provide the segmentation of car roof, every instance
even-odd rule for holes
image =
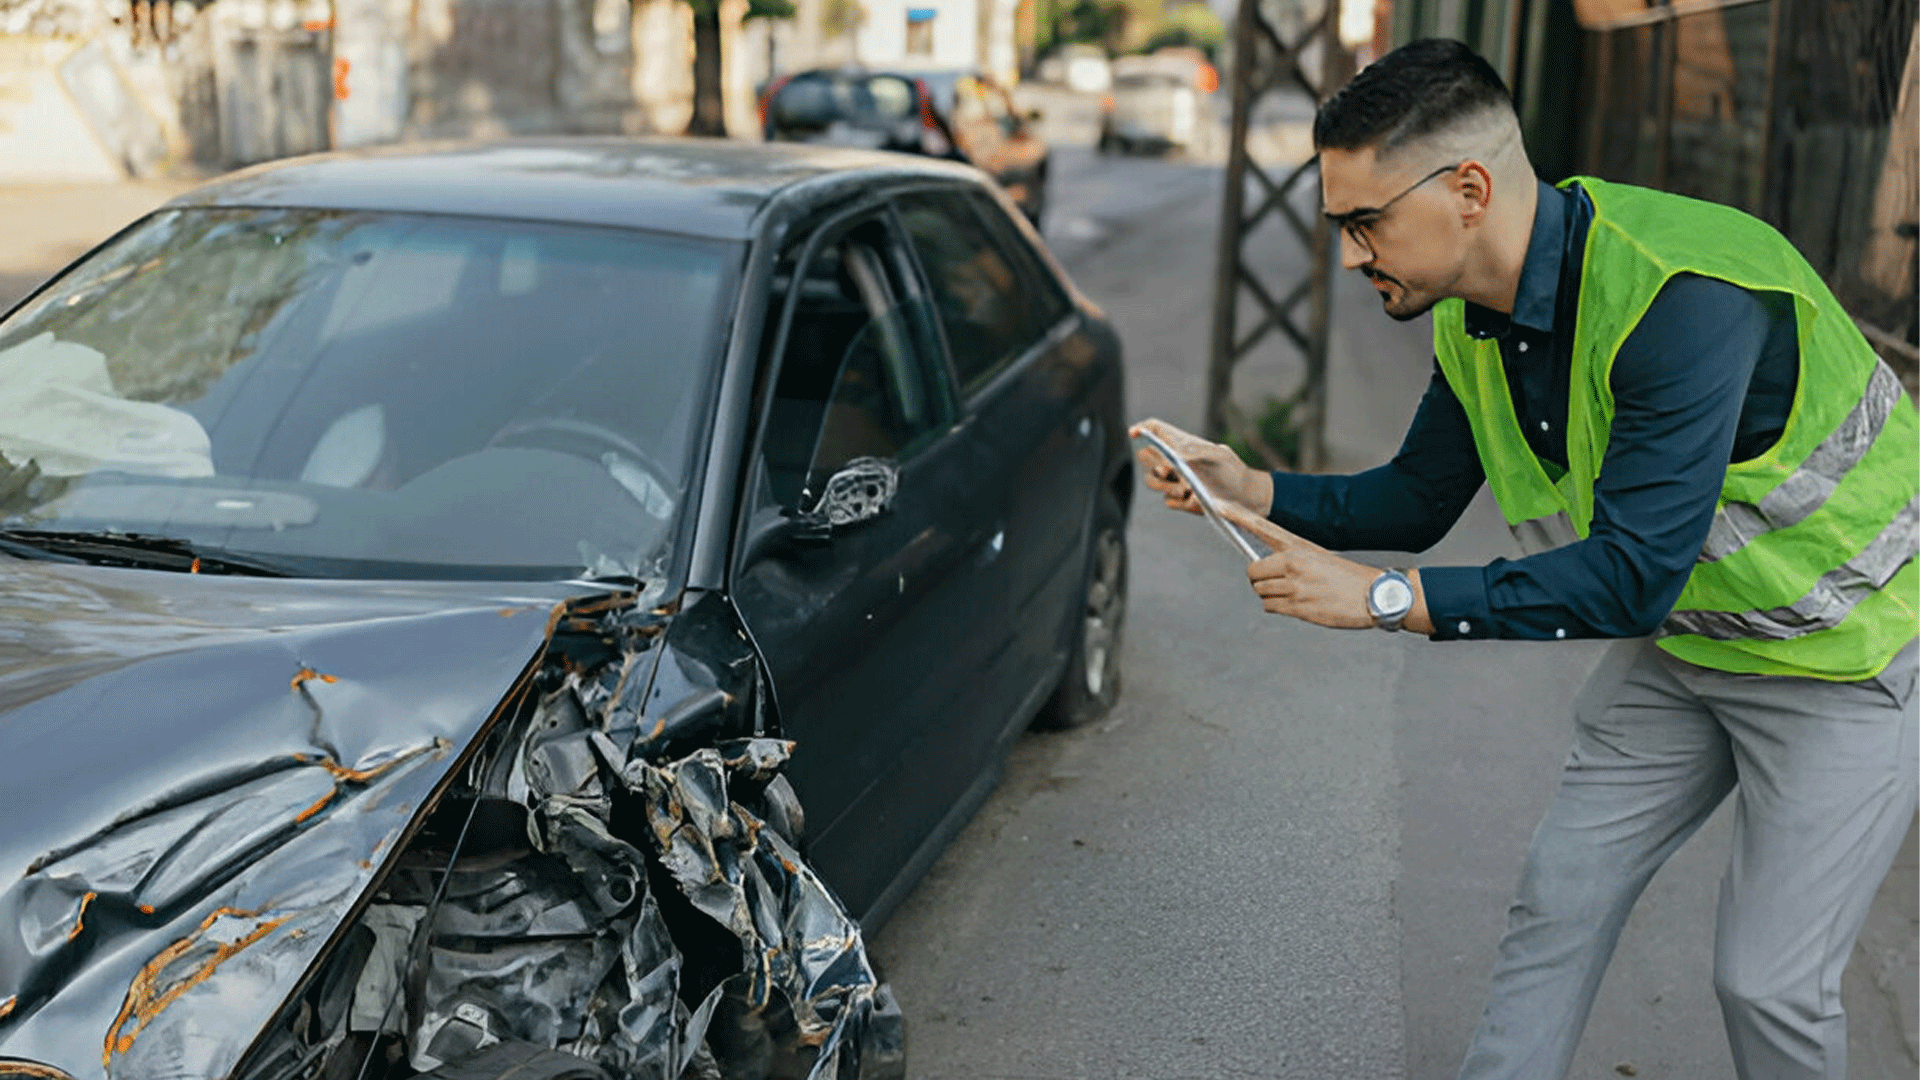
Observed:
[[[965,167],[911,155],[792,143],[751,143],[718,139],[554,137],[332,153],[284,160],[244,170],[171,200],[167,207],[292,207],[470,215],[637,228],[717,239],[748,239],[757,231],[760,213],[776,201],[812,204],[895,180],[971,178]]]

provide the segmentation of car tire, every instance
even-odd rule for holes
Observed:
[[[1126,610],[1128,565],[1124,513],[1112,492],[1102,491],[1096,507],[1091,542],[1067,666],[1051,696],[1037,716],[1033,726],[1045,730],[1062,730],[1083,725],[1105,716],[1117,701],[1121,687],[1120,656]]]

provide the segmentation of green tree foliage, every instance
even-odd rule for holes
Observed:
[[[1042,48],[1049,50],[1067,44],[1092,44],[1101,45],[1111,51],[1122,35],[1129,16],[1125,0],[1044,0],[1037,17],[1043,28],[1039,34]]]
[[[1208,4],[1201,2],[1188,2],[1163,10],[1157,25],[1143,47],[1148,52],[1165,46],[1186,46],[1201,49],[1210,60],[1217,60],[1217,49],[1225,40],[1225,26]]]

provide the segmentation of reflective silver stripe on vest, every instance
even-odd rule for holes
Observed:
[[[1577,542],[1580,538],[1568,513],[1563,511],[1550,517],[1536,518],[1510,526],[1510,530],[1525,555],[1538,554]]]
[[[1763,533],[1792,526],[1808,518],[1821,507],[1852,468],[1869,452],[1901,395],[1901,384],[1884,362],[1877,363],[1862,398],[1833,432],[1820,443],[1794,473],[1764,496],[1757,504],[1732,501],[1718,511],[1697,561],[1711,563],[1735,553]]]
[[[1760,639],[1784,640],[1832,628],[1842,622],[1860,602],[1882,587],[1920,551],[1920,496],[1916,496],[1872,542],[1846,563],[1823,576],[1807,594],[1790,605],[1762,611],[1732,612],[1693,610],[1671,612],[1658,635],[1691,634],[1718,640]]]

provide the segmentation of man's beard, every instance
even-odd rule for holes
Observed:
[[[1380,295],[1384,312],[1396,321],[1407,322],[1415,320],[1428,313],[1437,302],[1437,298],[1428,299],[1414,307],[1396,309],[1388,292],[1381,291]],[[1403,282],[1398,279],[1368,267],[1362,266],[1359,271],[1371,281],[1377,283],[1383,282],[1390,283],[1398,288],[1403,301],[1411,299],[1411,293]]]

